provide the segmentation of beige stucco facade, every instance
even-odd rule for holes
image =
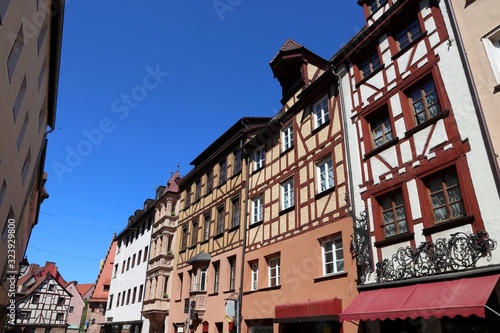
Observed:
[[[5,0],[0,7],[0,60],[4,65],[0,67],[0,91],[3,99],[0,105],[0,132],[2,136],[0,143],[0,230],[2,237],[0,244],[0,253],[10,254],[9,261],[7,255],[0,256],[0,278],[4,281],[7,274],[18,270],[18,264],[24,257],[27,244],[33,227],[37,222],[40,203],[47,195],[43,188],[46,178],[44,171],[47,131],[54,128],[61,39],[64,5],[64,1],[19,1]],[[7,283],[2,283],[0,290],[0,305],[6,305],[9,287]],[[0,325],[4,319],[4,310],[0,309]]]
[[[496,164],[496,170],[498,173],[498,167],[500,151],[500,131],[497,130],[500,125],[500,114],[498,111],[498,105],[500,105],[500,45],[498,42],[500,39],[500,7],[497,0],[475,1],[471,1],[449,0],[452,4],[458,27],[475,85],[493,149],[491,153]]]

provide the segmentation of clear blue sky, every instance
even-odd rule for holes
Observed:
[[[183,175],[191,170],[190,162],[216,138],[243,116],[274,116],[280,108],[281,89],[278,81],[274,79],[269,63],[287,39],[293,39],[318,55],[328,59],[363,26],[362,10],[356,0],[270,1],[256,0],[148,1],[123,1],[67,0],[65,16],[56,125],[56,130],[50,134],[46,166],[48,177],[46,187],[51,197],[42,204],[39,223],[33,230],[27,253],[30,262],[42,265],[47,261],[55,261],[64,279],[87,283],[95,282],[99,268],[99,261],[104,258],[113,236],[125,227],[129,216],[142,207],[145,200],[154,197],[156,187],[165,184],[169,176],[179,166]]]

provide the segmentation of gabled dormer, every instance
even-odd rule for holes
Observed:
[[[363,6],[364,15],[367,22],[367,26],[369,26],[379,19],[397,0],[358,0],[358,5]]]
[[[296,42],[289,39],[285,43],[281,48],[278,53],[270,63],[274,76],[279,81],[282,88],[282,96],[281,103],[285,104],[295,95],[300,92],[319,76],[324,70],[328,64],[326,60],[315,54]]]

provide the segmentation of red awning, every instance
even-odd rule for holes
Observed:
[[[313,320],[319,317],[323,317],[327,316],[333,319],[338,319],[338,316],[342,310],[342,303],[340,299],[335,298],[325,300],[296,303],[281,305],[277,305],[275,308],[275,317],[274,322],[282,323],[287,322],[295,322]]]
[[[416,318],[420,317],[426,319],[430,317],[440,318],[445,316],[452,317],[459,315],[465,317],[473,315],[483,318],[485,317],[485,305],[499,279],[500,275],[487,276],[413,285],[392,288],[380,289],[362,292],[355,299],[340,315],[340,321],[360,321],[374,320]]]

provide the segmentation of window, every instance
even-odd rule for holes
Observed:
[[[20,311],[19,315],[19,319],[29,319],[30,317],[31,312],[29,311]]]
[[[409,232],[404,201],[403,195],[401,189],[396,191],[386,195],[379,199],[379,203],[382,215],[382,225],[384,232],[385,238]]]
[[[233,155],[234,157],[234,162],[233,175],[235,175],[241,172],[242,168],[242,151],[239,149],[235,151]]]
[[[263,202],[262,197],[258,197],[252,200],[252,224],[255,223],[259,222],[263,220]]]
[[[281,136],[282,140],[282,151],[284,152],[293,147],[293,125],[291,124],[283,129],[282,132]]]
[[[294,189],[293,178],[292,178],[281,184],[281,198],[282,210],[284,210],[290,208],[294,206]]]
[[[210,218],[210,214],[208,214],[204,216],[204,226],[203,237],[203,241],[208,241],[208,240],[210,236],[210,225],[211,223]]]
[[[195,270],[194,269],[191,273],[191,291],[197,291],[197,271]]]
[[[134,287],[132,295],[132,302],[130,303],[134,304],[136,299],[137,291],[137,287]]]
[[[185,204],[185,208],[189,207],[191,203],[191,189],[189,185],[188,188],[186,190]]]
[[[147,262],[146,261],[148,257],[148,246],[146,246],[144,250],[144,253],[143,262]]]
[[[128,271],[130,268],[130,258],[131,257],[127,258],[127,265],[126,270]]]
[[[120,305],[120,297],[121,293],[118,293],[117,302],[116,303],[116,307],[119,307]]]
[[[362,78],[366,78],[376,71],[377,69],[381,67],[380,59],[379,56],[378,52],[375,52],[361,63],[359,67],[361,74]]]
[[[499,26],[482,38],[482,41],[486,51],[497,84],[500,84],[500,26]]]
[[[206,268],[202,268],[200,271],[200,291],[206,291],[207,272],[207,270]]]
[[[27,83],[26,76],[25,74],[22,82],[19,88],[12,110],[13,110],[13,115],[15,123],[16,122],[19,115],[24,98],[26,94],[27,88]]]
[[[387,3],[387,0],[371,0],[367,2],[367,4],[370,9],[371,13],[375,13],[378,9]]]
[[[49,284],[48,286],[48,290],[50,291],[54,291],[54,285],[53,284]],[[118,265],[115,265],[116,268]]]
[[[265,161],[265,150],[263,145],[262,147],[258,148],[254,153],[254,171],[257,170],[261,169],[264,165]]]
[[[132,258],[131,264],[131,268],[133,268],[135,264],[136,260],[136,254],[134,254]]]
[[[258,262],[255,262],[251,263],[251,290],[257,290],[258,288]]]
[[[217,234],[222,234],[224,231],[224,206],[222,206],[217,209]]]
[[[71,306],[69,308],[69,313],[73,313],[74,312],[74,308],[75,307]]]
[[[138,253],[137,260],[137,265],[139,265],[141,261],[142,255],[142,251],[141,249]]]
[[[448,169],[436,175],[430,177],[425,181],[433,213],[434,223],[441,223],[465,216],[465,209],[459,182],[458,175],[455,169]]]
[[[416,119],[416,124],[418,125],[436,116],[441,113],[441,109],[434,81],[431,79],[421,83],[416,87],[415,87],[408,93],[410,104],[412,108],[414,115]]]
[[[114,267],[114,272],[113,277],[116,277],[119,267],[118,268],[119,264],[115,264]],[[50,291],[50,288],[49,289]]]
[[[422,35],[420,24],[418,18],[416,18],[408,24],[404,26],[404,28],[396,35],[396,39],[399,50],[401,50],[405,48],[419,37]]]
[[[219,163],[219,185],[223,184],[226,182],[226,178],[227,166],[225,158],[224,160]]]
[[[373,147],[376,148],[390,141],[394,138],[392,128],[391,122],[388,110],[384,109],[383,111],[379,112],[374,116],[372,118],[368,119],[370,126],[371,133],[373,142]]]
[[[126,305],[125,304],[126,291],[125,290],[122,294],[121,305],[122,306]]]
[[[219,278],[220,268],[220,264],[219,262],[215,262],[213,263],[214,277],[214,283],[213,290],[214,288],[214,293],[217,293],[219,288]]]
[[[0,1],[0,24],[3,24],[3,21],[7,11],[11,2],[11,0],[2,0],[4,1]]]
[[[323,272],[324,276],[344,271],[344,259],[342,243],[342,239],[340,237],[328,239],[322,242],[323,264]]]
[[[142,300],[143,290],[143,285],[140,285],[139,290],[138,297],[137,301],[140,302]]]
[[[126,305],[128,305],[130,303],[131,289],[128,289],[127,292],[127,298]]]
[[[126,272],[125,271],[126,263],[125,259],[122,263],[122,273]]]
[[[32,296],[31,303],[34,304],[38,304],[40,297],[41,296],[36,294]]]
[[[234,257],[232,257],[228,259],[230,272],[229,277],[229,290],[235,290],[236,271],[236,258]]]
[[[114,295],[112,293],[109,297],[108,308],[108,310],[112,308]]]
[[[314,105],[314,115],[315,127],[317,128],[329,121],[328,99],[326,96]]]
[[[56,315],[56,319],[57,321],[61,321],[64,320],[64,313],[57,313]]]
[[[212,170],[209,170],[206,174],[207,181],[206,190],[206,194],[212,192],[213,188],[213,174]]]
[[[198,220],[196,220],[192,222],[192,227],[191,242],[191,246],[196,246],[196,245],[198,241]]]
[[[273,287],[281,285],[280,284],[280,257],[276,257],[268,259],[268,265],[269,273],[268,271],[269,277],[269,287]]]
[[[184,225],[182,228],[181,249],[181,251],[186,249],[187,247],[188,228],[188,226],[186,225]]]
[[[13,42],[13,44],[7,59],[7,68],[8,72],[9,80],[10,81],[16,68],[18,62],[21,56],[22,51],[25,43],[24,38],[24,33],[23,24],[21,23],[20,27],[17,34],[16,38]],[[2,5],[1,6],[3,7],[3,3]]]
[[[64,305],[65,300],[64,297],[59,297],[57,302],[57,306],[61,306]]]
[[[201,197],[201,181],[199,178],[195,183],[196,190],[195,195],[195,201],[199,201]]]
[[[318,186],[319,192],[322,192],[333,187],[334,185],[333,168],[332,164],[332,160],[333,159],[329,158],[320,162],[316,165],[318,181]]]
[[[240,201],[239,196],[238,198],[234,198],[232,201],[232,212],[231,223],[231,227],[235,227],[239,226],[240,222]]]

